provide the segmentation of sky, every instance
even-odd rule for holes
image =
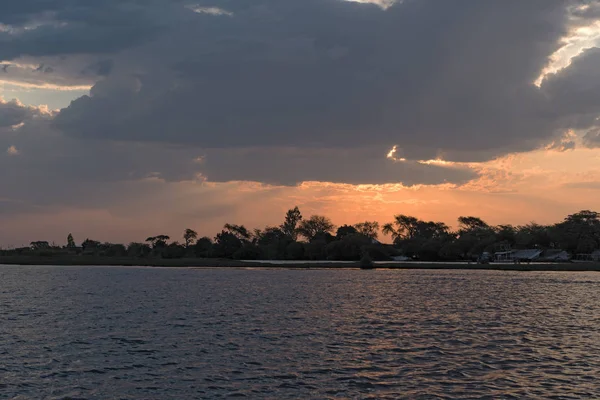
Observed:
[[[582,209],[600,210],[600,0],[381,0],[375,1],[315,0],[103,0],[1,0],[0,9],[0,247],[21,246],[38,239],[63,244],[69,232],[80,242],[86,238],[115,242],[143,241],[147,237],[165,233],[177,240],[186,227],[212,237],[227,222],[258,228],[281,223],[286,210],[298,205],[305,216],[324,213],[338,225],[369,220],[387,222],[400,213],[454,225],[460,215],[476,215],[493,224],[552,223]]]

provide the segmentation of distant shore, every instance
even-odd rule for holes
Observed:
[[[359,262],[321,261],[243,261],[224,259],[202,259],[198,258],[182,259],[141,258],[127,257],[97,257],[75,256],[68,257],[16,256],[1,256],[0,265],[30,265],[77,266],[118,266],[163,267],[232,268],[284,268],[291,269],[360,268]],[[523,263],[519,264],[499,263],[481,264],[462,262],[408,262],[378,262],[374,264],[374,269],[446,269],[455,270],[460,269],[483,270],[530,271],[600,271],[600,263]]]

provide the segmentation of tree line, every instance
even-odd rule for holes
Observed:
[[[504,225],[489,225],[480,218],[472,216],[462,216],[458,218],[458,229],[452,230],[444,222],[424,221],[412,216],[401,214],[394,216],[393,220],[381,226],[374,220],[336,227],[328,217],[316,214],[305,219],[297,206],[287,211],[284,220],[280,225],[251,230],[242,225],[227,223],[214,238],[200,237],[196,231],[189,228],[184,230],[180,241],[172,241],[168,235],[149,236],[143,243],[133,242],[127,245],[101,242],[86,238],[78,247],[72,235],[68,236],[66,246],[57,246],[44,241],[33,241],[29,247],[2,251],[2,255],[38,255],[73,254],[112,257],[202,258],[225,258],[243,260],[261,259],[280,260],[339,260],[350,261],[359,260],[366,255],[371,259],[384,261],[399,256],[425,261],[443,261],[474,260],[483,253],[514,249],[534,248],[539,249],[561,249],[573,254],[588,254],[600,248],[600,213],[585,210],[569,215],[554,225],[541,225],[533,222],[522,226]],[[382,244],[377,240],[380,233],[391,236],[392,244]]]

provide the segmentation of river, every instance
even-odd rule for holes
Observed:
[[[255,399],[330,399],[537,398],[600,398],[600,273],[389,270],[295,270],[86,267],[34,267],[0,266],[0,399],[210,399],[240,397]]]

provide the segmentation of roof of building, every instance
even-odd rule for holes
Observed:
[[[539,257],[543,250],[537,249],[523,249],[521,250],[515,250],[498,252],[494,253],[496,257],[501,256],[508,256],[513,259],[528,259],[532,260]]]

